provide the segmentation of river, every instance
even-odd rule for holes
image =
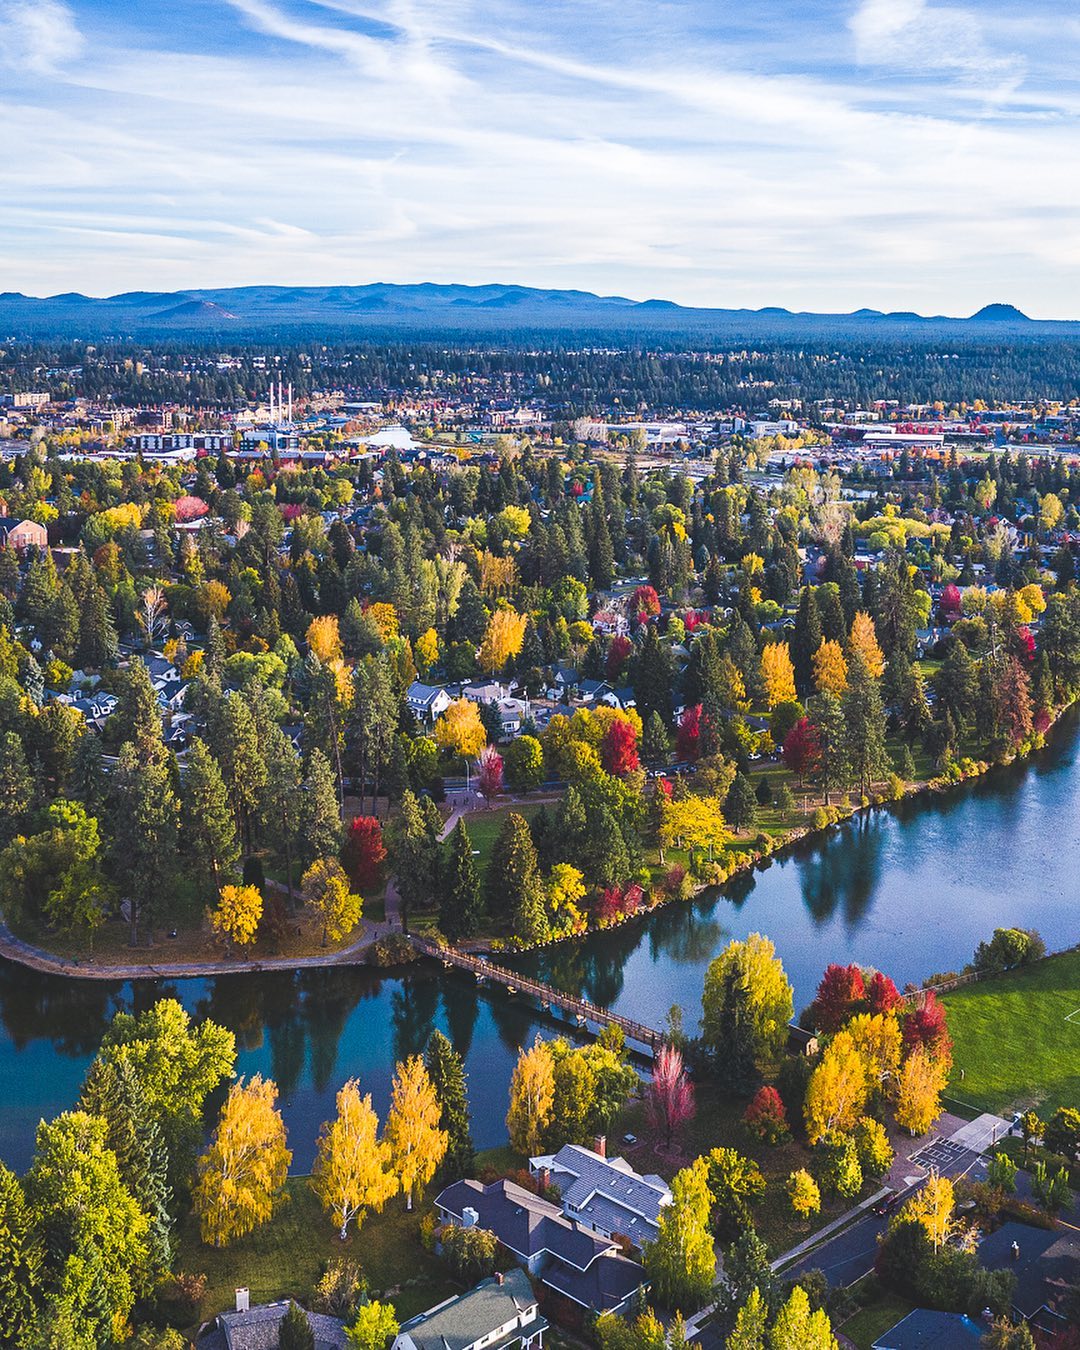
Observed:
[[[520,958],[514,964],[644,1022],[659,1026],[673,1003],[682,1006],[688,1030],[697,1023],[704,968],[729,939],[759,930],[774,939],[795,989],[796,1010],[810,1000],[824,966],[832,960],[880,967],[900,984],[967,963],[977,942],[998,926],[1037,927],[1052,950],[1080,941],[1080,718],[1074,712],[1056,730],[1047,749],[1032,759],[946,794],[867,813],[714,891],[616,930]],[[467,976],[426,969],[391,978],[366,970],[333,970],[132,984],[67,980],[0,961],[0,1158],[21,1171],[31,1159],[35,1124],[71,1106],[110,1016],[119,1008],[137,1009],[166,993],[179,998],[194,1014],[211,1016],[236,1031],[239,1072],[268,1074],[278,1082],[296,1170],[308,1170],[320,1123],[334,1112],[334,1094],[346,1078],[357,1075],[383,1114],[395,1060],[422,1050],[433,1028],[444,1030],[466,1058],[476,1142],[483,1148],[502,1141],[508,1082],[518,1047],[548,1022],[501,991],[481,992]]]

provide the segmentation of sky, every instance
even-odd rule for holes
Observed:
[[[599,0],[0,0],[0,289],[40,294],[272,284],[509,282],[725,307],[776,305],[826,312],[872,307],[964,315],[989,302],[1010,302],[1038,318],[1080,318],[1080,6],[1068,0]]]

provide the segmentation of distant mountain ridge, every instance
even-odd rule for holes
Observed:
[[[173,291],[130,291],[106,297],[90,297],[74,291],[42,298],[10,291],[0,294],[0,335],[62,335],[111,336],[195,333],[268,337],[304,329],[357,334],[393,330],[460,332],[536,329],[651,334],[686,332],[728,334],[878,333],[931,332],[980,333],[999,337],[1009,332],[1080,337],[1080,322],[1034,321],[1013,306],[995,301],[966,318],[861,309],[849,314],[805,313],[772,306],[756,310],[688,307],[658,297],[641,301],[571,289],[547,289],[508,284],[467,285],[432,283],[408,284],[375,283],[357,286],[251,286]]]

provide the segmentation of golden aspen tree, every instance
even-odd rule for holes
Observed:
[[[263,898],[257,887],[249,885],[244,886],[226,885],[221,890],[218,906],[208,914],[212,930],[225,938],[230,945],[244,947],[254,942],[263,911]]]
[[[323,1123],[319,1138],[311,1185],[323,1206],[338,1227],[340,1240],[345,1242],[350,1222],[356,1218],[358,1228],[368,1210],[380,1212],[385,1204],[398,1190],[399,1183],[394,1171],[390,1148],[386,1141],[378,1139],[378,1118],[368,1093],[361,1097],[358,1079],[350,1079],[337,1094],[337,1114],[334,1120]]]
[[[306,636],[309,649],[323,665],[341,659],[343,652],[337,615],[324,615],[313,618],[308,627]]]
[[[807,1134],[811,1144],[816,1144],[828,1131],[850,1133],[859,1117],[864,1113],[867,1095],[867,1080],[863,1061],[847,1031],[841,1031],[830,1042],[808,1083],[804,1107]]]
[[[374,623],[378,629],[384,642],[388,642],[397,637],[399,632],[399,625],[397,611],[392,603],[383,601],[371,604],[366,611],[367,615]]]
[[[231,1087],[211,1143],[198,1162],[194,1200],[203,1242],[220,1248],[254,1230],[271,1217],[281,1198],[292,1155],[286,1144],[286,1129],[276,1105],[276,1084],[256,1074],[247,1084],[241,1078]]]
[[[446,1154],[449,1143],[449,1133],[439,1127],[441,1106],[422,1059],[418,1056],[412,1056],[397,1065],[392,1090],[391,1103],[383,1138],[390,1151],[396,1176],[410,1211]]]
[[[506,1122],[511,1142],[516,1151],[526,1156],[534,1155],[541,1145],[545,1133],[551,1121],[554,1098],[554,1064],[550,1049],[538,1035],[531,1049],[520,1051],[510,1085],[510,1101]]]
[[[885,664],[883,652],[878,642],[872,617],[865,611],[859,611],[855,614],[850,631],[850,650],[861,656],[869,674],[876,679],[882,676]]]
[[[439,746],[467,759],[475,757],[487,742],[487,732],[481,719],[477,705],[469,699],[462,697],[452,702],[436,721],[434,728],[434,739]]]
[[[894,1014],[873,1014],[863,1013],[857,1015],[848,1022],[846,1030],[851,1038],[855,1048],[862,1058],[868,1081],[879,1089],[894,1081],[899,1069],[902,1051],[902,1037],[898,1020]]]
[[[437,664],[439,657],[439,645],[437,631],[433,628],[429,628],[418,637],[413,649],[414,657],[420,674],[426,677],[433,667]]]
[[[949,1240],[956,1227],[953,1215],[955,1200],[953,1182],[947,1177],[942,1176],[932,1168],[926,1181],[905,1204],[899,1216],[899,1220],[913,1220],[922,1224],[936,1251]]]
[[[946,1066],[929,1054],[923,1046],[917,1046],[908,1057],[901,1070],[899,1079],[895,1122],[902,1128],[908,1129],[912,1135],[922,1134],[929,1130],[941,1112],[940,1096],[946,1084],[948,1073]]]
[[[334,858],[323,858],[315,861],[305,872],[301,881],[301,892],[305,903],[317,916],[322,924],[322,944],[326,945],[327,940],[340,941],[354,930],[361,918],[363,902],[360,896],[352,891],[342,865]]]
[[[790,1174],[785,1185],[785,1190],[793,1212],[800,1218],[807,1219],[819,1212],[821,1201],[820,1190],[818,1184],[806,1169],[798,1169]]]
[[[815,685],[819,693],[830,693],[837,697],[847,688],[847,663],[839,643],[833,640],[824,640],[814,654],[812,660]]]
[[[794,701],[796,697],[794,671],[787,642],[778,641],[766,644],[761,654],[761,668],[766,690],[768,706],[772,708],[783,702]]]
[[[485,635],[478,654],[478,662],[482,670],[492,675],[502,670],[508,660],[520,653],[523,644],[527,618],[508,607],[495,610],[490,617]]]

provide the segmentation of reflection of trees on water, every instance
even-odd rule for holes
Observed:
[[[116,1011],[127,1005],[121,983],[91,980],[81,981],[41,974],[10,962],[0,962],[0,1018],[14,1046],[21,1050],[34,1041],[48,1039],[55,1050],[64,1056],[81,1058],[94,1055],[105,1029]]]
[[[479,996],[475,982],[471,980],[446,978],[442,982],[442,1000],[448,1037],[457,1051],[466,1059],[470,1051],[479,1013]]]
[[[805,904],[815,923],[821,925],[829,921],[839,908],[849,929],[857,927],[865,916],[880,881],[883,834],[882,822],[863,814],[823,842],[797,855],[795,860]]]
[[[400,1061],[412,1055],[423,1054],[435,1026],[440,1000],[440,984],[438,980],[427,975],[406,974],[391,994],[391,1020],[395,1061]]]
[[[724,896],[732,905],[736,911],[740,910],[757,885],[757,878],[754,868],[749,868],[735,874],[725,885],[722,892]]]
[[[318,1092],[325,1092],[333,1082],[341,1038],[348,1020],[361,999],[373,996],[377,984],[365,973],[342,968],[301,972],[303,995],[301,1014],[309,1041],[312,1082]]]
[[[706,914],[702,913],[698,904],[672,904],[654,914],[648,930],[650,956],[655,963],[664,956],[679,965],[702,965],[718,951],[727,935],[719,916],[723,914],[722,903],[714,893]]]

